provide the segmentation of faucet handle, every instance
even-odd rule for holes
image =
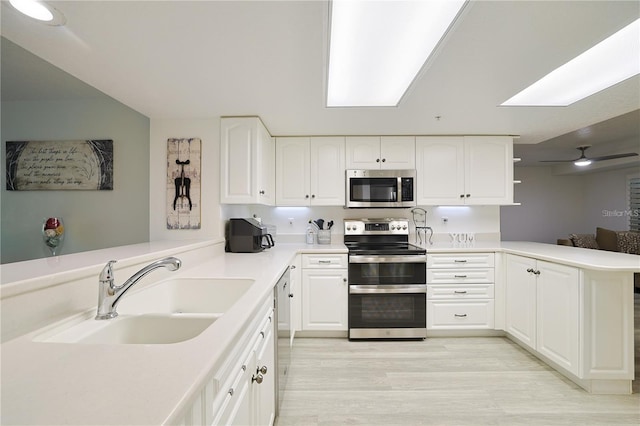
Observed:
[[[105,266],[101,272],[99,276],[99,280],[102,282],[112,283],[114,279],[114,275],[112,267],[113,264],[117,262],[117,260],[110,260]]]

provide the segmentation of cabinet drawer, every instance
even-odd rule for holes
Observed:
[[[475,284],[467,285],[427,284],[427,300],[453,300],[476,299],[494,299],[494,284]]]
[[[494,267],[494,253],[467,253],[463,254],[427,254],[427,268],[471,268]]]
[[[437,300],[427,302],[427,329],[437,330],[438,329],[494,329],[494,300],[454,301],[443,301]]]
[[[311,268],[347,268],[348,264],[347,255],[345,254],[302,254],[302,268],[308,269]]]
[[[461,268],[463,269],[427,269],[427,284],[445,284],[468,283],[494,283],[494,268],[474,269]]]

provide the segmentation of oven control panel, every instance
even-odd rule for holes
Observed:
[[[405,219],[344,219],[344,235],[409,235],[409,221]]]

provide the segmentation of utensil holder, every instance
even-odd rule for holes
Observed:
[[[317,243],[320,244],[331,244],[331,231],[329,230],[318,230],[317,233]]]

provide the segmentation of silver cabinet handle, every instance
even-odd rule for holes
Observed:
[[[321,264],[331,264],[331,261],[329,260],[318,260],[318,263]]]
[[[261,367],[257,369],[257,371],[262,374],[266,374],[268,370],[266,365]]]
[[[536,270],[532,272],[537,276],[540,275],[540,271],[538,270]]]
[[[468,292],[466,291],[456,291],[458,290],[454,291],[454,294],[465,294]]]
[[[529,273],[533,273],[534,271],[534,269],[530,268],[529,267],[526,271]]]
[[[455,259],[454,262],[455,263],[465,263],[468,261],[464,259],[462,260]]]
[[[467,317],[467,314],[454,314],[455,317],[461,317],[459,318]]]
[[[454,275],[454,278],[467,278],[467,275]]]
[[[252,383],[255,382],[258,384],[261,384],[263,381],[263,376],[262,374],[258,374],[254,376],[252,376]]]

